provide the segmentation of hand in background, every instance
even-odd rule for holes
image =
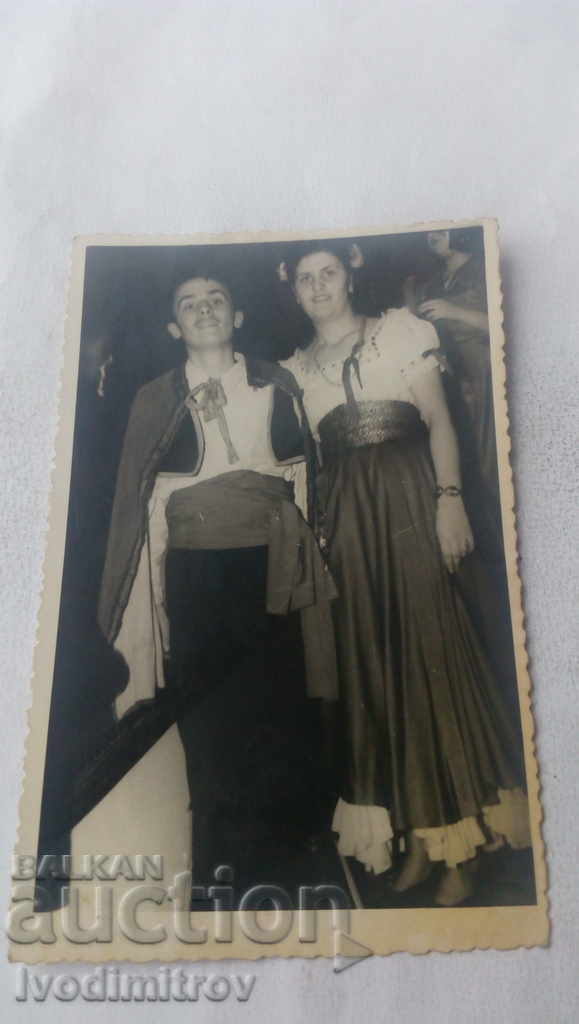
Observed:
[[[421,303],[418,308],[418,313],[431,321],[435,321],[443,319],[451,320],[457,318],[457,312],[458,308],[452,303],[444,299],[427,300]]]

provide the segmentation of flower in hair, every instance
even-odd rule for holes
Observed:
[[[287,265],[285,261],[282,261],[277,268],[277,272],[280,282],[287,283],[289,279],[288,274]]]
[[[358,244],[354,243],[351,247],[349,253],[349,263],[351,268],[358,269],[364,265],[364,258],[361,250]]]

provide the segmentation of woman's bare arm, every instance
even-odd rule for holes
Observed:
[[[421,416],[429,431],[430,447],[437,485],[442,488],[461,488],[461,482],[458,445],[445,397],[440,374],[436,367],[429,371],[418,375],[412,380],[412,391]],[[446,565],[451,573],[457,569],[462,557],[473,549],[474,543],[461,495],[443,493],[438,499],[436,525],[438,538]]]

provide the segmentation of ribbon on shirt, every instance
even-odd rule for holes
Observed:
[[[344,390],[347,404],[355,420],[359,420],[359,411],[352,385],[352,369],[355,373],[360,387],[363,388],[360,372],[359,361],[357,354],[353,353],[344,361],[342,373],[342,383]]]
[[[363,389],[362,381],[360,371],[359,354],[365,343],[365,338],[366,318],[363,318],[361,324],[358,338],[352,349],[350,356],[345,359],[342,370],[342,384],[345,394],[347,405],[351,411],[352,418],[356,421],[359,420],[360,415],[357,401],[354,394],[352,382],[352,370],[355,374],[360,388]]]
[[[203,411],[204,421],[209,422],[216,419],[223,440],[226,447],[229,465],[239,461],[239,457],[232,441],[224,409],[227,404],[227,398],[221,380],[217,378],[208,378],[210,379],[191,390],[186,400],[187,404],[194,403],[197,409]]]

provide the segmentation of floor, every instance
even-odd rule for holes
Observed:
[[[397,868],[378,876],[370,875],[356,859],[339,857],[332,837],[328,836],[313,850],[306,847],[290,849],[272,844],[268,847],[262,847],[261,856],[254,859],[251,877],[241,880],[238,895],[253,884],[267,884],[280,886],[288,893],[290,906],[297,907],[299,886],[339,886],[351,908],[396,909],[436,907],[435,894],[443,868],[434,864],[430,877],[423,883],[403,894],[396,893],[391,886]],[[528,905],[535,903],[535,896],[532,854],[530,850],[515,851],[505,847],[492,854],[480,853],[472,876],[474,887],[472,898],[460,905],[467,907]]]
[[[73,831],[73,859],[79,861],[83,853],[126,854],[159,854],[163,856],[165,884],[170,884],[176,874],[189,867],[191,844],[191,816],[188,809],[188,796],[183,751],[174,726]],[[390,908],[432,907],[441,868],[436,864],[428,880],[404,894],[395,894],[390,884],[396,870],[377,876],[367,873],[361,864],[351,858],[343,861],[338,855],[331,832],[313,840],[292,829],[279,829],[274,834],[267,831],[249,846],[240,861],[243,866],[233,880],[237,901],[251,885],[276,885],[287,891],[290,906],[298,907],[300,886],[332,885],[340,888],[351,907]],[[473,897],[464,906],[526,905],[535,901],[531,851],[514,851],[506,847],[492,854],[479,854]],[[133,884],[120,878],[115,886],[118,891]],[[246,838],[240,836],[240,843],[246,845]]]

